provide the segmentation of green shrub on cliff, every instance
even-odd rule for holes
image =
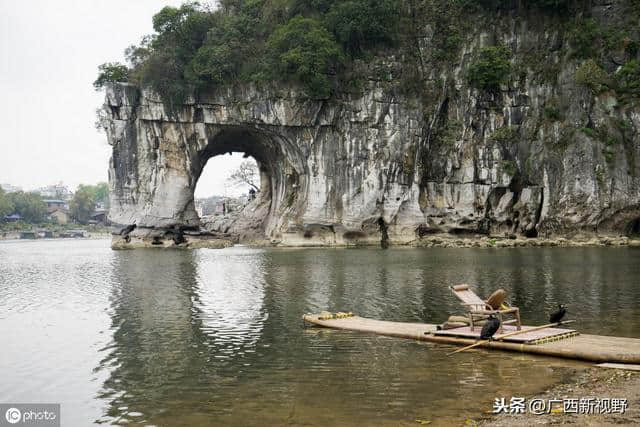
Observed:
[[[151,87],[163,96],[164,102],[170,105],[181,103],[193,87],[194,82],[186,72],[197,51],[203,44],[211,27],[215,22],[214,15],[210,10],[203,8],[197,3],[187,3],[178,8],[166,7],[153,17],[153,26],[156,34],[144,40],[143,45],[138,49],[130,48],[129,52],[138,55],[135,59],[138,63],[132,73],[132,77],[135,82],[143,86]]]
[[[616,74],[617,90],[622,93],[636,96],[640,95],[640,63],[635,59],[626,63]]]
[[[562,114],[558,99],[552,97],[547,103],[544,107],[543,113],[546,118],[552,121],[558,121],[562,120],[563,115]]]
[[[379,44],[390,44],[397,33],[396,25],[398,21],[399,12],[397,8],[399,2],[392,0],[349,0],[335,3],[326,14],[325,22],[328,29],[333,32],[337,40],[347,52],[353,55],[360,55],[364,50],[374,47]]]
[[[505,46],[492,46],[481,49],[475,61],[470,65],[468,73],[468,80],[472,87],[483,90],[494,91],[498,90],[501,84],[505,82],[511,71],[511,66],[510,61],[511,53]]]
[[[507,148],[514,144],[518,142],[519,136],[519,126],[503,126],[496,129],[494,133],[491,136],[490,140],[501,145],[502,146]]]
[[[602,32],[597,22],[593,19],[585,19],[576,22],[571,29],[569,33],[569,41],[573,51],[573,55],[578,58],[588,58],[596,56],[599,48],[598,40],[602,37]]]
[[[109,82],[124,82],[128,81],[129,77],[129,71],[128,67],[122,64],[118,63],[104,63],[98,67],[99,71],[98,78],[94,81],[93,86],[97,89],[103,88],[105,84]]]
[[[289,76],[302,83],[306,84],[312,95],[322,97],[330,96],[331,86],[328,76],[334,72],[335,66],[341,58],[341,53],[339,47],[330,33],[315,20],[311,18],[304,18],[299,16],[292,19],[285,25],[278,27],[267,42],[268,59],[270,64],[270,70],[276,76]]]
[[[587,87],[594,93],[598,93],[610,85],[609,77],[605,70],[600,67],[593,59],[588,59],[579,66],[574,75],[575,80],[579,84]]]
[[[198,86],[203,87],[221,85],[243,77],[251,76],[255,71],[259,58],[263,55],[261,44],[252,41],[258,38],[260,23],[259,12],[252,8],[244,8],[232,14],[225,15],[220,13],[211,15],[213,24],[209,29],[203,43],[196,51],[187,68],[186,76],[188,80]]]

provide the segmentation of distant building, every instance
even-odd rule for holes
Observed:
[[[196,211],[200,217],[212,215],[215,213],[216,207],[219,201],[221,201],[224,199],[220,196],[211,196],[213,197],[196,199],[195,202],[195,207]]]
[[[195,199],[195,210],[200,218],[211,216],[222,215],[232,212],[240,211],[249,202],[249,198],[246,194],[239,197],[234,197],[212,196],[208,198]]]
[[[61,183],[40,188],[34,191],[40,194],[43,198],[52,199],[59,199],[68,200],[72,197],[72,192],[66,186]]]
[[[226,204],[224,200],[219,200],[221,201],[216,202],[214,206],[213,214],[216,215],[223,215],[227,213],[227,211]]]
[[[0,186],[4,191],[6,193],[10,193],[22,191],[22,188],[18,186],[14,186],[10,184],[0,184]]]
[[[63,209],[57,209],[48,214],[47,218],[51,221],[62,225],[68,224],[70,220],[70,216],[67,210]]]
[[[63,200],[59,199],[44,199],[43,201],[46,203],[48,212],[51,213],[60,209],[67,210],[69,209],[69,206],[67,202]]]
[[[242,210],[249,200],[248,201],[248,196],[244,195],[236,198],[228,197],[221,197],[217,198],[211,202],[211,208],[205,210],[204,214],[205,216],[216,215],[224,215]]]

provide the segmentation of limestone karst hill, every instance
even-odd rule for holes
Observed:
[[[114,151],[110,166],[111,220],[123,224],[137,224],[138,234],[150,229],[199,226],[192,195],[206,159],[232,151],[246,152],[257,160],[262,174],[260,221],[252,221],[268,239],[284,244],[334,244],[379,242],[384,235],[392,243],[407,243],[433,233],[513,233],[525,236],[581,231],[629,234],[640,232],[640,131],[637,7],[633,1],[595,2],[567,12],[554,14],[518,7],[469,12],[458,16],[421,12],[404,18],[403,37],[365,57],[356,58],[335,75],[331,94],[313,95],[301,80],[237,81],[189,92],[180,103],[169,106],[158,90],[131,83],[107,83],[103,123]]]

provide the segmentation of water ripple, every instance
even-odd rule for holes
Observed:
[[[582,331],[631,336],[640,328],[640,291],[635,284],[640,277],[640,251],[617,249],[514,249],[509,251],[444,249],[347,250],[343,249],[268,250],[239,247],[223,250],[174,251],[154,250],[111,252],[106,241],[40,241],[0,243],[0,335],[7,344],[0,356],[0,401],[61,401],[71,425],[139,423],[151,425],[319,425],[329,423],[344,425],[396,425],[422,418],[453,424],[489,409],[494,396],[539,391],[574,373],[582,365],[550,359],[479,352],[462,353],[452,365],[448,347],[348,332],[303,327],[301,316],[304,312],[349,310],[365,316],[389,320],[439,322],[461,308],[447,286],[465,281],[474,284],[483,296],[502,286],[529,323],[542,323],[556,302],[569,302],[572,316],[580,318]]]

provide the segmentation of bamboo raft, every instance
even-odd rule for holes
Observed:
[[[522,335],[520,340],[500,341],[500,334],[496,335],[494,341],[483,343],[483,348],[543,355],[601,363],[618,363],[635,364],[640,363],[640,339],[594,335],[580,334],[572,330],[558,329],[542,337],[537,334],[535,339],[530,340],[522,339]],[[464,346],[475,344],[477,340],[468,336],[469,331],[463,331],[467,336],[456,335],[455,330],[438,331],[435,324],[411,323],[374,320],[356,316],[342,316],[335,318],[327,318],[321,314],[307,314],[302,317],[306,322],[323,327],[369,333],[380,335],[446,344]]]

